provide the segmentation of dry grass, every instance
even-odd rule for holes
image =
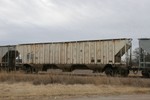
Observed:
[[[0,100],[27,100],[25,99],[32,100],[46,100],[55,99],[55,97],[74,96],[78,96],[97,95],[114,95],[123,94],[142,93],[150,93],[150,81],[149,79],[135,78],[124,78],[114,77],[86,76],[79,76],[63,75],[65,76],[59,75],[53,75],[49,74],[44,75],[34,74],[11,73],[7,73],[3,72],[4,73],[0,73]]]
[[[67,85],[80,84],[85,84],[102,85],[114,85],[119,86],[117,85],[124,86],[141,87],[150,87],[150,81],[149,79],[139,78],[128,78],[112,77],[108,77],[92,76],[81,76],[65,75],[56,75],[48,74],[44,75],[36,74],[30,74],[14,73],[8,73],[2,72],[4,73],[0,73],[0,82],[12,83],[25,82],[29,82],[35,85],[39,85],[44,84],[42,85],[55,84],[63,84]]]

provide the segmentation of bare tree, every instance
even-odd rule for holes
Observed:
[[[133,52],[133,58],[132,56],[133,60],[132,58],[132,64],[135,65],[139,65],[139,54],[140,56],[139,48],[135,48]]]
[[[150,62],[150,54],[145,52],[140,53],[140,52],[139,48],[135,48],[135,50],[133,52],[133,57],[132,61],[133,65],[138,65],[139,63],[139,59],[140,59],[146,62]],[[140,56],[141,56],[141,57],[140,58]]]

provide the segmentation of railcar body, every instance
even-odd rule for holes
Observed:
[[[129,59],[126,59],[126,63],[124,64],[122,63],[121,58],[124,55],[128,56],[128,52],[130,48],[131,50],[131,39],[129,38],[123,38],[119,39],[114,39],[96,40],[76,41],[66,42],[62,42],[44,43],[24,44],[16,45],[16,49],[19,53],[22,60],[22,64],[28,69],[34,68],[34,70],[46,70],[49,68],[60,68],[64,70],[62,71],[71,71],[75,69],[91,69],[94,71],[102,72],[105,71],[107,75],[108,74],[114,69],[112,68],[122,68],[120,67],[127,68],[129,65]]]

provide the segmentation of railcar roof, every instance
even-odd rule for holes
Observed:
[[[97,40],[99,39],[93,40],[85,40],[73,41],[69,41],[55,42],[45,42],[41,43],[43,42],[37,43],[32,43],[22,44],[18,44],[21,45],[29,45],[42,44],[48,44],[53,43],[51,44],[62,43],[68,43],[81,42],[89,42],[102,41],[107,41],[120,40],[132,40],[132,38],[118,38],[116,39],[101,39]]]
[[[17,45],[2,45],[4,46],[0,46],[1,47],[15,47]]]
[[[150,40],[150,38],[139,38],[139,40]]]

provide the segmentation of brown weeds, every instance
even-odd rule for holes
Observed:
[[[96,76],[81,76],[65,75],[60,75],[46,74],[42,75],[38,74],[31,74],[15,73],[11,73],[1,72],[0,75],[0,82],[14,83],[23,82],[30,82],[34,84],[35,85],[39,85],[44,84],[42,85],[53,84],[63,84],[67,85],[80,84],[85,84],[102,85],[118,85],[139,87],[150,87],[150,81],[149,79],[137,78],[129,78],[113,77]]]

